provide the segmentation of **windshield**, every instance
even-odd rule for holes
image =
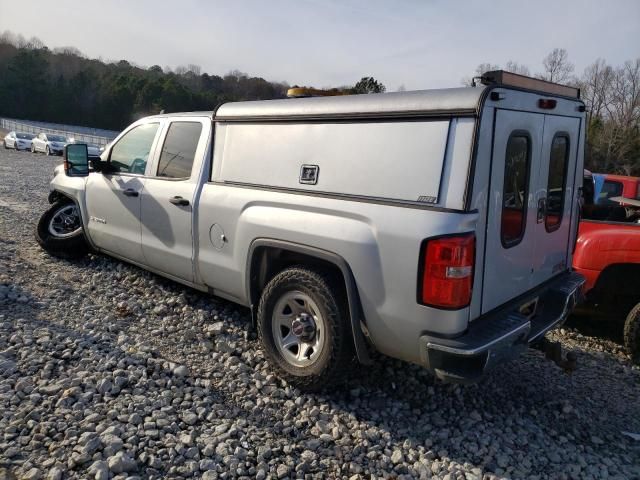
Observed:
[[[32,139],[36,136],[33,134],[21,133],[17,133],[16,136],[20,139]]]
[[[48,135],[47,137],[49,141],[60,142],[65,142],[67,141],[65,137],[64,136],[56,135]]]

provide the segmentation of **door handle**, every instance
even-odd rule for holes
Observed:
[[[537,223],[541,223],[543,221],[546,214],[546,199],[545,197],[538,199],[537,219]]]
[[[139,192],[134,190],[130,188],[131,189],[127,189],[122,192],[125,196],[132,197],[137,197],[139,196]]]
[[[169,199],[169,201],[173,204],[179,206],[187,206],[191,203],[187,200],[180,196],[175,196]]]

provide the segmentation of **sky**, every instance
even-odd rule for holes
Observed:
[[[640,57],[640,0],[483,0],[324,0],[183,0],[177,1],[155,0],[59,0],[52,2],[25,0],[0,0],[0,31],[8,30],[26,37],[36,36],[51,48],[74,45],[88,57],[112,61],[124,59],[141,66],[157,65],[174,68],[179,65],[196,64],[206,73],[222,75],[235,69],[270,80],[319,88],[351,85],[364,76],[373,76],[393,91],[403,87],[409,90],[459,86],[462,78],[471,76],[478,64],[485,62],[502,65],[511,60],[527,65],[533,73],[541,71],[543,58],[555,47],[565,48],[578,74],[599,57],[614,65]]]

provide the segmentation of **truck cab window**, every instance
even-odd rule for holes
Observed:
[[[173,122],[170,126],[163,146],[158,165],[157,176],[165,178],[190,178],[196,150],[202,130],[202,124],[198,122]]]
[[[622,196],[623,192],[623,185],[621,182],[610,180],[605,180],[599,195],[598,202],[599,204],[608,205],[616,205],[619,203],[608,199],[615,197]]]
[[[556,230],[561,225],[564,203],[568,157],[569,153],[569,138],[565,135],[556,135],[553,139],[550,152],[549,169],[547,191],[547,199],[545,221],[545,226],[548,232]]]
[[[144,174],[150,151],[160,123],[147,123],[134,128],[124,135],[112,148],[109,159],[112,171],[121,173]]]
[[[507,248],[516,245],[522,239],[525,227],[526,209],[528,198],[528,181],[530,165],[530,139],[525,133],[515,133],[509,138],[506,149],[505,168],[503,192],[503,200],[501,222],[501,237],[503,246]]]

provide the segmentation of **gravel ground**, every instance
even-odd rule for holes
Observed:
[[[492,373],[482,384],[468,386],[445,385],[420,368],[380,357],[369,370],[360,369],[344,387],[322,394],[304,394],[274,378],[256,341],[247,338],[248,310],[213,298],[99,254],[74,263],[55,259],[40,250],[33,238],[34,224],[47,205],[48,182],[59,159],[0,149],[0,451],[0,479],[77,478],[114,479],[195,477],[200,478],[436,478],[440,479],[547,478],[640,478],[640,442],[623,435],[622,431],[640,432],[640,369],[633,366],[617,344],[566,329],[551,335],[577,352],[579,369],[569,376],[534,351]]]

